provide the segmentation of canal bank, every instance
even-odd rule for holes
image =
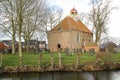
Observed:
[[[0,67],[0,71],[1,75],[3,73],[22,73],[37,72],[44,72],[59,71],[74,71],[78,72],[85,71],[95,71],[110,70],[116,70],[120,69],[120,62],[113,62],[109,63],[101,62],[102,63],[98,62],[94,62],[96,63],[87,63],[79,65],[76,67],[76,65],[64,65],[60,67],[58,66],[60,65],[54,65],[52,68],[50,65],[38,67],[39,66],[27,66],[25,65],[21,67],[17,66],[4,66]]]

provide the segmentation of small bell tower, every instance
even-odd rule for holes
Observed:
[[[70,17],[72,17],[74,19],[78,19],[78,14],[77,10],[73,7],[74,8],[70,10]]]

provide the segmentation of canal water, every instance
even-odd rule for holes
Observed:
[[[21,73],[17,74],[0,74],[0,80],[120,80],[120,70],[118,71],[106,71],[92,72],[50,72],[36,73],[25,73],[19,74]]]

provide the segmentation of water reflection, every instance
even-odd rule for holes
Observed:
[[[111,80],[120,80],[120,71],[115,71],[117,72],[111,72]]]
[[[17,74],[0,74],[0,80],[120,80],[120,71],[101,71],[99,72],[51,72],[37,73],[31,73]]]

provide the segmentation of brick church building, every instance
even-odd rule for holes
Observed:
[[[60,23],[55,26],[52,30],[48,32],[48,48],[49,48],[51,52],[57,52],[58,50],[58,49],[57,45],[60,44],[63,51],[64,50],[67,48],[77,50],[77,49],[81,49],[87,52],[88,52],[91,48],[95,50],[95,52],[99,51],[99,46],[98,48],[97,44],[93,43],[93,33],[79,20],[78,19],[78,14],[76,9],[74,7],[70,12],[70,16],[65,17]]]

